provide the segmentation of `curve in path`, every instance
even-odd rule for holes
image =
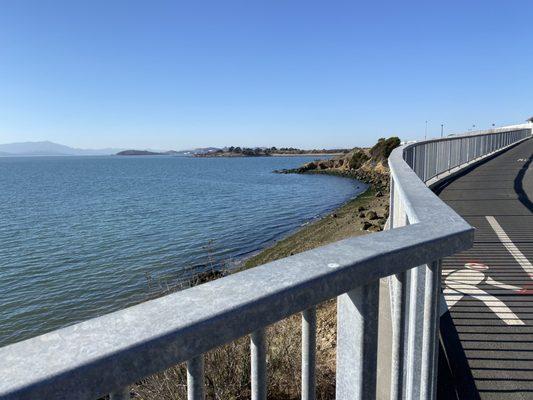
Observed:
[[[533,202],[533,164],[533,140],[529,139],[464,174],[447,185],[440,193],[440,197],[476,229],[474,245],[472,249],[443,260],[443,289],[450,312],[442,316],[441,323],[446,360],[458,387],[457,397],[471,399],[533,399]]]

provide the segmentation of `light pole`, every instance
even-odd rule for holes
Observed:
[[[443,128],[444,124],[441,124],[441,138],[443,138]]]
[[[427,137],[427,132],[428,122],[426,119],[425,124],[425,134],[424,138],[426,141]]]

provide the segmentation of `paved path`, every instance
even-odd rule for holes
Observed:
[[[470,250],[443,260],[443,284],[447,303],[451,312],[444,316],[441,322],[445,339],[448,362],[456,381],[460,382],[459,397],[467,399],[533,399],[533,179],[533,140],[530,139],[470,171],[452,182],[441,191],[440,197],[473,226],[477,228],[474,247]]]

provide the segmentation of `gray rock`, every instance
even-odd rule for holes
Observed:
[[[370,220],[374,220],[378,218],[378,216],[376,212],[371,210],[366,213],[366,218],[368,218]]]

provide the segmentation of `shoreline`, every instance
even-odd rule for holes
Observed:
[[[304,153],[300,154],[271,154],[272,157],[289,157],[308,156],[337,156],[345,154],[346,153]]]
[[[291,154],[273,153],[267,154],[253,155],[231,154],[198,154],[185,156],[185,157],[200,158],[246,158],[285,157],[312,157],[316,156],[319,157],[340,156],[346,153],[309,153]],[[160,155],[165,155],[164,153]]]
[[[354,198],[349,200],[325,215],[307,223],[288,235],[277,240],[269,246],[259,250],[254,254],[243,259],[232,273],[251,268],[305,251],[350,237],[359,236],[381,230],[388,215],[388,196],[375,196],[381,191],[377,188],[369,185],[367,189]],[[365,214],[369,212],[374,212],[377,217],[370,221]]]

